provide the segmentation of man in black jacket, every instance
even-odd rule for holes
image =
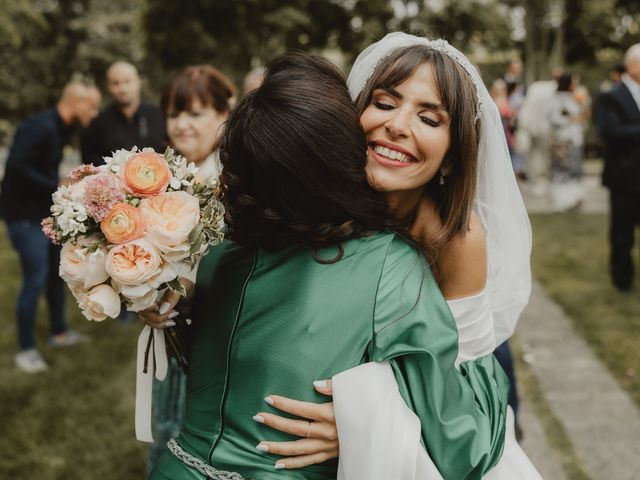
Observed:
[[[165,120],[158,106],[141,102],[141,81],[136,69],[132,64],[125,62],[116,62],[109,67],[106,74],[107,88],[113,100],[93,121],[82,137],[82,162],[86,164],[103,165],[103,156],[109,156],[117,149],[129,149],[135,146],[140,148],[151,147],[162,153],[167,146]]]
[[[33,333],[38,297],[45,287],[52,332],[50,343],[55,346],[64,346],[76,343],[82,339],[81,335],[67,328],[64,311],[64,284],[58,275],[60,248],[50,244],[41,229],[41,220],[50,214],[51,196],[58,187],[58,168],[63,158],[63,149],[68,140],[70,131],[75,121],[86,126],[97,113],[101,95],[94,87],[78,82],[71,82],[64,88],[61,98],[56,107],[29,117],[18,126],[7,160],[0,196],[0,213],[5,220],[12,244],[19,254],[23,280],[17,303],[17,327],[19,350],[15,357],[16,366],[24,371],[35,372],[48,369],[47,365],[36,348]]]
[[[605,165],[603,175],[603,184],[610,189],[610,266],[613,284],[619,291],[629,292],[633,284],[634,269],[631,254],[633,248],[635,228],[640,224],[640,44],[635,44],[625,54],[626,73],[622,75],[620,83],[607,92],[603,94],[599,102],[599,131],[605,143]]]

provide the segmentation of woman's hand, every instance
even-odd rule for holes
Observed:
[[[162,329],[176,325],[172,319],[178,315],[174,308],[182,298],[180,294],[168,288],[160,301],[154,303],[151,307],[139,312],[140,319],[147,325],[153,328]],[[188,292],[193,291],[194,283],[185,279],[180,279]]]
[[[280,396],[270,395],[264,400],[275,408],[304,419],[305,420],[289,419],[273,414],[262,412],[253,417],[254,420],[277,430],[295,435],[303,438],[290,442],[279,442],[261,441],[256,449],[286,457],[277,461],[275,468],[280,469],[295,469],[323,462],[332,458],[337,458],[339,454],[339,444],[332,402],[320,404],[299,401]],[[327,395],[332,395],[332,386],[330,380],[314,382],[314,388],[320,393]]]

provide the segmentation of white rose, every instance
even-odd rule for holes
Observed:
[[[171,262],[177,262],[189,256],[191,246],[188,239],[189,235],[199,222],[200,218],[200,206],[197,198],[183,191],[169,192],[154,197],[144,198],[139,205],[146,223],[148,237],[161,251],[164,257]]]
[[[105,284],[101,284],[94,287],[86,294],[80,303],[81,312],[87,319],[95,321],[103,321],[108,317],[115,318],[120,314],[121,306],[121,301],[119,296],[111,286]]]
[[[59,275],[69,284],[82,285],[83,288],[87,289],[104,282],[108,279],[108,274],[105,267],[105,261],[107,253],[106,249],[102,247],[96,248],[97,238],[81,236],[77,240],[76,244],[69,242],[64,244],[61,251]]]

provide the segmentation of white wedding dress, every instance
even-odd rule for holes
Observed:
[[[391,367],[388,362],[365,364],[333,376],[333,401],[340,446],[338,480],[444,480],[421,443],[421,427],[419,418],[408,407],[401,396]],[[485,290],[480,294],[448,302],[459,332],[459,352],[456,364],[489,354],[495,349],[495,338],[488,294]],[[484,476],[483,480],[543,480],[515,439],[513,412],[509,408],[507,419],[507,430],[503,454],[498,464]]]

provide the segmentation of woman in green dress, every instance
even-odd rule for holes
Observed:
[[[256,448],[267,430],[260,417],[247,418],[263,409],[263,398],[275,391],[311,402],[322,398],[306,388],[307,384],[370,361],[389,361],[407,404],[419,416],[423,436],[432,447],[430,452],[445,478],[479,478],[497,462],[502,451],[507,390],[506,378],[491,356],[463,364],[461,372],[454,367],[457,351],[456,325],[421,252],[392,230],[385,199],[368,185],[365,171],[367,142],[340,73],[326,59],[293,53],[271,63],[262,86],[245,98],[231,115],[222,142],[223,183],[231,240],[213,249],[200,265],[192,307],[193,333],[185,421],[181,432],[151,474],[151,479],[257,478],[263,480],[282,478],[275,456]],[[336,479],[336,461],[285,472],[286,479]],[[149,324],[162,325],[168,316],[146,312],[144,317]],[[276,431],[277,441],[295,438]],[[300,430],[309,429],[309,422],[299,421]]]

